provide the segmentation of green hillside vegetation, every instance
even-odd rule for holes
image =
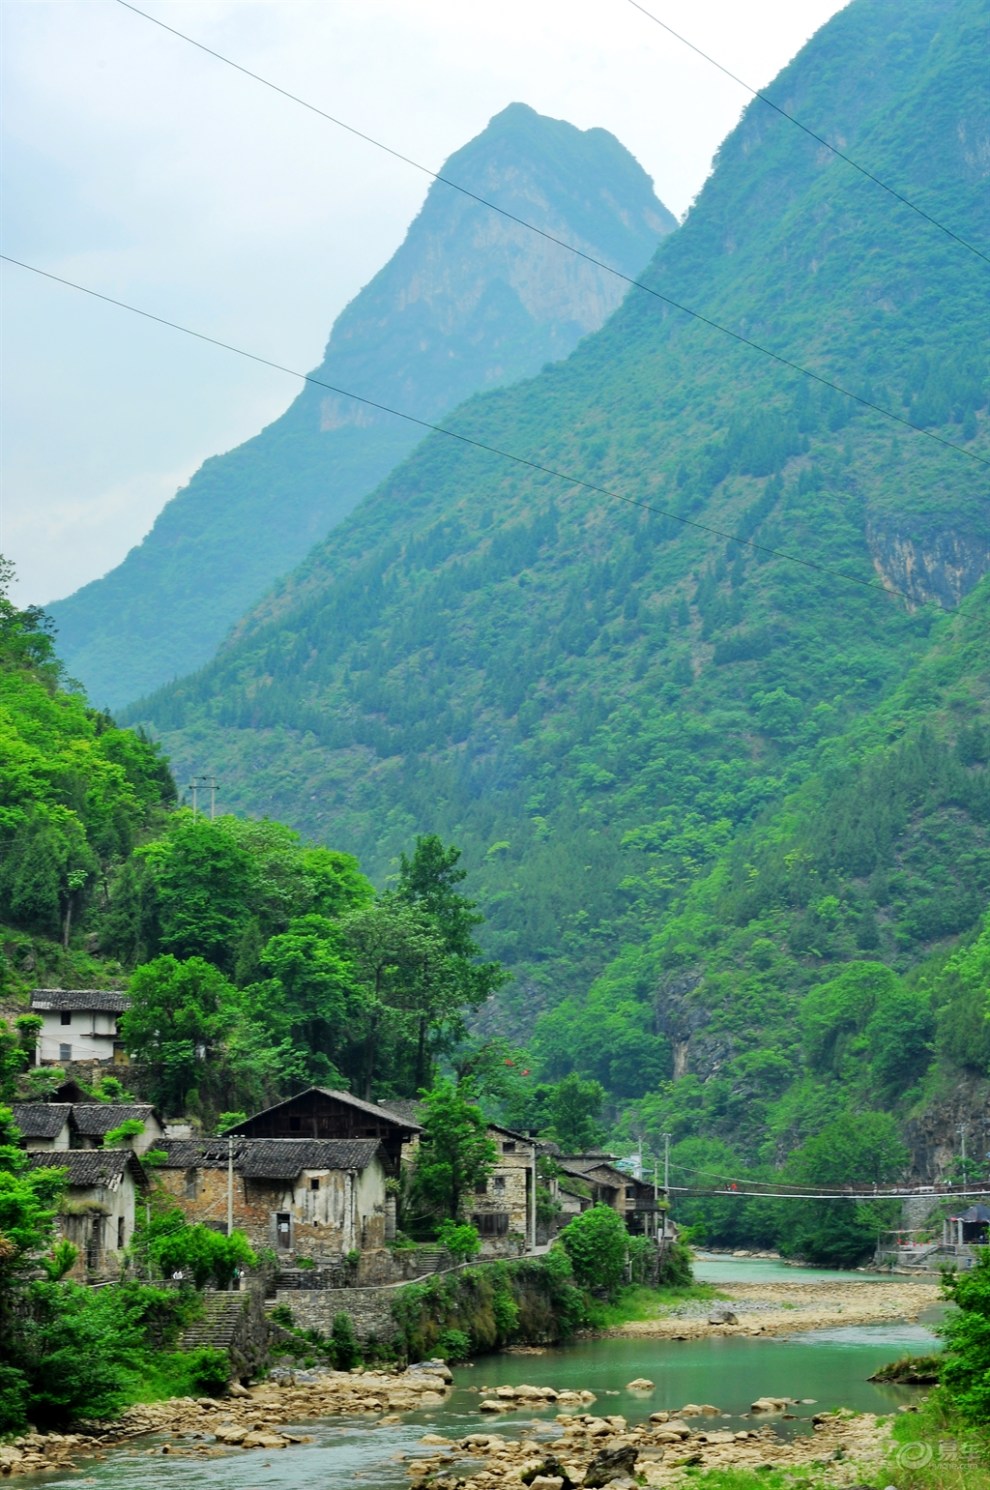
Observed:
[[[7,596],[13,569],[0,557],[0,924],[3,928],[3,957],[0,961],[0,993],[5,995],[30,982],[82,980],[86,987],[105,982],[112,970],[84,953],[71,933],[93,910],[108,903],[108,888],[140,839],[156,826],[176,799],[175,787],[161,750],[138,733],[117,728],[109,716],[89,707],[82,694],[66,689],[47,618],[34,607],[20,611]]]
[[[282,416],[240,447],[209,459],[160,514],[150,535],[110,574],[51,607],[67,666],[97,702],[117,708],[208,659],[234,622],[343,518],[420,440],[421,428],[355,403],[308,384]],[[623,287],[615,278],[554,248],[505,218],[440,183],[433,186],[402,247],[339,316],[315,378],[429,420],[438,420],[474,389],[512,382],[563,356],[618,303]],[[616,139],[602,129],[582,131],[515,103],[443,166],[443,175],[631,275],[640,271],[675,220],[657,200],[648,177]]]
[[[33,986],[127,986],[134,1006],[122,1019],[122,1035],[137,1061],[132,1082],[164,1110],[215,1123],[221,1111],[255,1110],[315,1081],[378,1096],[410,1097],[431,1084],[438,1062],[463,1035],[465,1014],[483,1003],[503,980],[497,964],[480,960],[473,932],[482,919],[460,887],[459,851],[430,836],[418,838],[392,889],[378,896],[352,856],[303,842],[294,830],[271,820],[210,819],[176,806],[174,782],[158,747],[88,707],[82,695],[66,687],[45,615],[35,609],[19,611],[6,596],[12,567],[0,559],[0,836],[0,993],[17,1029],[0,1020],[0,1101],[10,1100],[21,1077],[25,1094],[40,1094],[59,1082],[60,1072],[47,1069],[24,1075],[38,1022],[25,1017],[25,994]]]
[[[822,744],[807,783],[728,845],[652,937],[617,958],[583,999],[568,998],[539,1021],[535,1043],[550,1075],[574,1068],[604,1081],[623,1057],[634,1019],[655,1032],[657,1062],[670,1075],[675,1049],[687,1057],[676,1083],[642,1083],[638,1117],[655,1133],[720,1135],[774,1164],[847,1106],[879,1103],[905,1114],[931,1086],[933,1052],[978,1076],[990,1075],[990,1028],[977,939],[970,951],[946,951],[980,926],[990,899],[990,699],[987,664],[989,591],[984,583],[940,630],[927,655],[881,705],[842,738]]]
[[[857,729],[898,686],[919,662],[953,646],[951,607],[977,584],[988,562],[984,466],[780,367],[635,291],[603,330],[529,384],[470,400],[449,423],[465,434],[660,510],[645,510],[433,436],[250,618],[209,668],[157,694],[133,713],[160,732],[183,769],[222,771],[226,801],[242,812],[268,810],[355,853],[380,882],[415,832],[434,831],[460,845],[488,919],[484,944],[516,977],[480,1022],[601,1080],[617,1103],[639,1101],[676,1075],[705,1086],[704,1120],[727,1132],[713,1070],[734,1061],[725,1084],[746,1116],[746,1141],[766,1142],[773,1103],[811,1068],[795,1037],[760,1049],[763,1027],[784,1028],[800,995],[846,961],[882,962],[900,976],[976,925],[986,906],[985,797],[980,760],[963,761],[951,728],[941,737],[920,728],[932,702],[923,682],[908,696],[902,753],[885,777],[886,819],[864,829],[863,865],[838,886],[848,846],[873,777],[856,775]],[[984,274],[977,260],[755,102],[720,152],[716,168],[688,219],[657,251],[648,284],[986,459],[988,411],[977,336]],[[974,144],[987,130],[978,49],[982,5],[859,0],[832,20],[773,85],[772,96],[967,236],[982,241],[984,180]],[[780,816],[780,805],[815,777],[822,815],[799,852],[821,857],[815,876],[765,850],[755,889],[743,878],[752,834]],[[739,981],[745,928],[785,897],[801,907],[788,945],[761,934],[760,1006],[708,992]],[[987,696],[982,638],[973,630],[970,685],[977,713]],[[913,794],[924,788],[935,805],[920,828]],[[718,888],[702,938],[685,936]],[[882,597],[878,572],[917,603]],[[780,1119],[781,1146],[805,1129]],[[725,541],[689,521],[755,544]],[[681,1002],[701,987],[681,1026]],[[896,838],[900,863],[883,859]]]

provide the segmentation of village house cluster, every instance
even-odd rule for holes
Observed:
[[[73,1080],[65,1082],[49,1100],[17,1103],[13,1115],[33,1164],[63,1167],[68,1171],[59,1230],[80,1249],[75,1273],[92,1279],[119,1275],[140,1207],[155,1184],[161,1186],[189,1221],[244,1232],[254,1248],[273,1252],[279,1266],[326,1267],[347,1261],[353,1278],[383,1281],[394,1271],[390,1247],[397,1235],[397,1200],[403,1168],[414,1165],[422,1126],[417,1102],[367,1102],[345,1092],[315,1086],[246,1119],[217,1137],[199,1137],[187,1121],[170,1122],[145,1103],[93,1103]],[[656,1187],[619,1169],[608,1154],[563,1155],[552,1145],[492,1122],[487,1131],[496,1153],[491,1173],[470,1198],[469,1213],[487,1255],[519,1255],[546,1240],[554,1225],[538,1215],[538,1190],[541,1185],[559,1226],[595,1203],[605,1203],[623,1215],[631,1232],[659,1238],[666,1211]],[[53,1063],[52,1051],[73,1044],[73,1065],[101,1068],[122,1062],[115,1018],[126,1006],[124,995],[37,989],[31,1005],[45,1020],[38,1042],[38,1062]]]

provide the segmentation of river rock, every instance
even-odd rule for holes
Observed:
[[[242,1448],[285,1448],[288,1441],[281,1435],[275,1432],[269,1431],[253,1431],[247,1434],[242,1441]]]
[[[655,1382],[643,1377],[635,1379],[627,1384],[627,1390],[647,1392],[653,1390],[655,1386]]]
[[[750,1411],[755,1412],[781,1412],[787,1407],[792,1405],[793,1399],[764,1396],[752,1402]]]
[[[586,1490],[598,1490],[602,1487],[613,1485],[617,1481],[624,1479],[632,1480],[638,1455],[638,1451],[635,1446],[626,1444],[615,1448],[606,1448],[598,1452],[589,1464],[582,1483]]]
[[[245,1426],[229,1423],[216,1425],[214,1432],[215,1440],[220,1443],[234,1445],[241,1444],[247,1435],[248,1430]]]

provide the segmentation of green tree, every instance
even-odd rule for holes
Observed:
[[[605,1089],[598,1081],[584,1080],[576,1073],[571,1073],[552,1086],[549,1098],[550,1136],[559,1144],[565,1153],[578,1153],[604,1142],[605,1130],[601,1120],[605,1099]]]
[[[422,1131],[415,1160],[410,1202],[414,1222],[427,1222],[435,1227],[447,1220],[461,1221],[465,1197],[488,1180],[497,1157],[496,1145],[488,1136],[485,1117],[474,1101],[474,1090],[470,1083],[455,1084],[443,1077],[431,1089],[422,1093]]]
[[[179,1271],[192,1286],[200,1290],[211,1282],[222,1288],[229,1287],[240,1269],[256,1266],[257,1259],[245,1235],[236,1229],[229,1237],[201,1223],[188,1223],[178,1207],[155,1208],[149,1220],[140,1220],[132,1247],[143,1268],[150,1267],[161,1276],[168,1277]]]
[[[956,1411],[971,1422],[985,1426],[990,1422],[990,1248],[980,1248],[975,1267],[965,1273],[947,1272],[943,1274],[942,1294],[956,1305],[939,1327],[945,1346],[944,1362],[939,1370],[939,1395]]]
[[[135,970],[128,985],[132,1006],[120,1017],[120,1032],[129,1052],[149,1069],[149,1094],[155,1103],[170,1112],[185,1112],[190,1090],[203,1086],[209,1092],[219,1074],[218,1054],[240,1004],[234,987],[217,968],[199,956],[181,960],[167,953]]]
[[[334,1085],[347,1085],[347,1078],[341,1075],[350,1046],[362,1036],[367,1022],[366,1000],[359,988],[342,928],[327,918],[312,913],[292,920],[287,928],[269,940],[261,956],[262,969],[270,975],[267,982],[250,987],[247,996],[258,1021],[267,1027],[275,1040],[286,1041],[302,1055],[309,1079]]]
[[[786,1180],[811,1186],[840,1187],[847,1185],[880,1184],[898,1177],[910,1157],[889,1112],[844,1112],[798,1149],[785,1168]],[[878,1232],[893,1226],[898,1210],[897,1202],[839,1199],[782,1201],[782,1249],[830,1266],[849,1267],[861,1262],[875,1248]]]
[[[37,1038],[43,1023],[39,1015],[21,1015],[16,1018],[14,1030],[0,1017],[0,1103],[9,1101],[14,1097],[16,1077],[32,1064]]]
[[[249,920],[251,899],[255,883],[255,863],[248,849],[237,842],[224,818],[212,821],[185,809],[173,814],[166,836],[136,850],[150,880],[159,950],[179,958],[202,958],[229,973],[233,972],[237,947]]]
[[[623,1281],[628,1250],[629,1236],[622,1218],[609,1206],[598,1204],[572,1219],[560,1234],[559,1240],[569,1256],[576,1281],[583,1287],[610,1298],[614,1297]]]
[[[342,931],[352,959],[355,981],[362,994],[366,1014],[360,1086],[366,1098],[374,1094],[376,1073],[391,1063],[393,1087],[416,1092],[430,1081],[434,1052],[450,1044],[463,1029],[463,1013],[470,1000],[470,988],[465,992],[465,960],[451,953],[434,918],[420,905],[387,893],[370,905],[354,911],[342,921]]]
[[[457,960],[462,1003],[471,1008],[478,1008],[508,979],[504,971],[496,962],[480,961],[482,953],[473,932],[484,920],[474,901],[460,893],[457,887],[467,878],[467,872],[459,866],[461,851],[453,846],[445,846],[437,834],[417,837],[412,857],[401,854],[397,894],[400,899],[426,912],[451,957]]]
[[[441,1223],[437,1229],[436,1240],[457,1262],[464,1262],[479,1252],[481,1244],[479,1233],[473,1225],[449,1219]]]

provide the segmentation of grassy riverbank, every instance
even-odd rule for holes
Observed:
[[[695,1284],[666,1288],[652,1288],[645,1285],[634,1284],[623,1287],[613,1301],[591,1300],[588,1309],[588,1325],[593,1330],[610,1331],[622,1328],[627,1325],[648,1323],[687,1305],[710,1305],[729,1297],[724,1291],[711,1284]]]
[[[928,1400],[918,1412],[900,1413],[889,1419],[850,1417],[838,1457],[821,1454],[822,1444],[819,1440],[798,1440],[787,1446],[788,1459],[754,1468],[740,1464],[706,1469],[681,1467],[667,1479],[666,1484],[688,1483],[697,1490],[826,1490],[855,1486],[868,1490],[960,1490],[987,1490],[990,1485],[990,1429],[978,1430],[939,1404],[937,1398]],[[791,1456],[805,1449],[805,1462],[795,1462]],[[767,1457],[772,1462],[778,1457],[768,1450]],[[653,1483],[663,1484],[658,1475]]]
[[[761,1282],[722,1283],[716,1295],[714,1288],[706,1297],[723,1301],[718,1309],[727,1308],[735,1318],[723,1323],[709,1324],[709,1310],[688,1297],[650,1309],[644,1298],[640,1311],[607,1326],[611,1332],[665,1338],[687,1338],[714,1333],[776,1335],[840,1326],[915,1320],[940,1300],[940,1285],[915,1282],[881,1283],[858,1280],[847,1282]],[[697,1294],[704,1284],[688,1291]]]

